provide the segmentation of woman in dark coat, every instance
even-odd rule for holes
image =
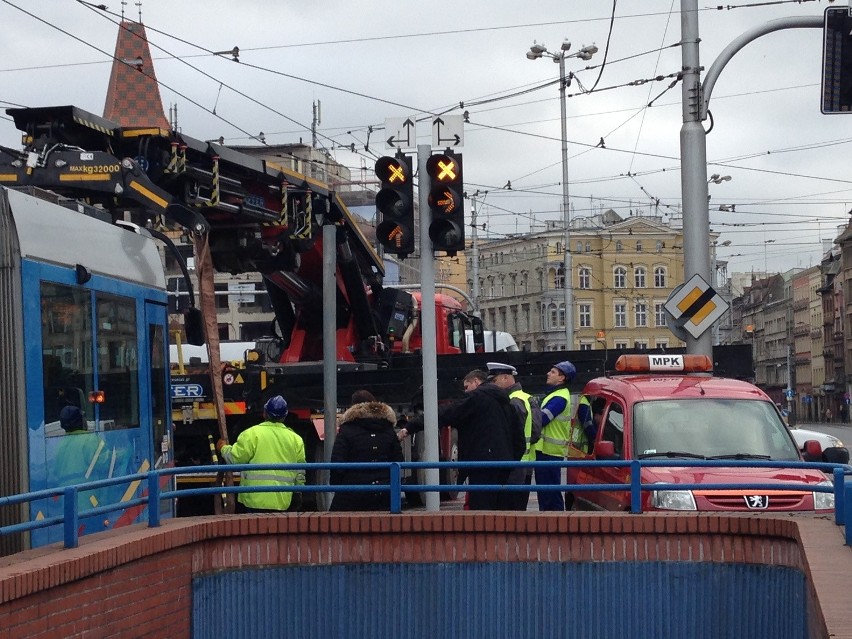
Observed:
[[[330,459],[331,463],[380,462],[403,462],[402,449],[395,430],[396,417],[392,407],[377,401],[354,404],[342,416]],[[340,491],[335,494],[329,511],[388,511],[390,507],[390,492],[344,492]],[[389,469],[368,469],[332,470],[330,476],[331,485],[389,484]]]

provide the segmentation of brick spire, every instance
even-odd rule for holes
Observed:
[[[164,113],[158,85],[155,80],[155,73],[144,27],[140,22],[123,21],[120,25],[106,100],[104,110],[104,117],[125,127],[159,127],[165,129],[171,128]],[[138,64],[130,61],[142,62]]]

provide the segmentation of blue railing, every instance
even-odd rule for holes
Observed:
[[[317,485],[287,486],[287,492],[316,493],[343,492],[390,492],[390,513],[400,513],[402,509],[402,494],[410,492],[444,492],[450,489],[457,492],[500,491],[525,492],[562,491],[578,492],[591,491],[629,491],[631,498],[630,513],[642,513],[642,492],[662,490],[742,490],[769,491],[788,490],[834,493],[835,524],[845,526],[845,543],[852,547],[852,466],[817,462],[781,462],[749,460],[666,460],[601,461],[575,460],[555,462],[438,462],[263,464],[219,465],[164,468],[142,473],[0,498],[0,507],[16,505],[59,496],[63,498],[63,515],[51,517],[0,527],[0,535],[31,531],[62,524],[65,548],[74,548],[79,544],[79,521],[139,505],[147,505],[148,527],[158,527],[161,521],[160,507],[149,508],[160,501],[194,496],[249,492],[276,492],[283,489],[277,486],[222,486],[161,490],[161,478],[182,475],[214,475],[222,471],[235,472],[254,470],[284,470],[295,471],[388,469],[391,483],[384,485]],[[403,470],[491,468],[518,468],[550,467],[571,468],[592,467],[630,468],[630,483],[602,484],[517,485],[418,485],[402,483]],[[783,483],[664,483],[642,484],[640,470],[644,467],[673,467],[773,468],[816,469],[833,475],[833,486],[787,482]],[[148,491],[144,496],[125,501],[100,506],[79,512],[77,498],[78,493],[121,484],[128,484],[135,481],[143,482]]]

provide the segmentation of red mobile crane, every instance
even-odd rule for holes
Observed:
[[[323,242],[317,230],[320,215],[335,222],[337,233],[336,277],[338,310],[336,321],[338,371],[358,373],[357,378],[339,385],[339,403],[345,405],[355,387],[373,388],[378,396],[403,412],[418,404],[420,384],[413,375],[422,338],[419,329],[420,294],[382,287],[384,264],[337,193],[328,186],[282,166],[238,152],[214,142],[199,141],[175,131],[158,128],[126,128],[73,106],[7,109],[23,136],[23,151],[0,147],[0,183],[12,186],[35,186],[103,207],[116,221],[130,214],[136,223],[162,229],[178,226],[195,238],[203,238],[214,270],[232,273],[261,272],[275,314],[276,336],[259,341],[245,362],[221,364],[221,376],[206,378],[208,367],[186,369],[173,375],[175,463],[180,464],[210,464],[209,434],[226,430],[231,440],[243,429],[259,420],[264,401],[270,394],[284,393],[292,407],[289,423],[304,437],[309,455],[321,459],[321,433],[311,415],[322,409],[322,282]],[[438,354],[459,354],[465,351],[465,329],[473,330],[478,350],[483,350],[482,321],[463,312],[462,305],[448,295],[435,296]],[[200,343],[199,314],[191,298],[187,316],[187,342]],[[215,337],[215,305],[201,306],[207,316],[208,336]],[[200,280],[203,301],[206,276],[213,299],[211,269]],[[445,436],[444,458],[452,458],[451,437]],[[181,265],[192,297],[192,290],[185,264]],[[388,368],[398,371],[391,378],[380,372]]]

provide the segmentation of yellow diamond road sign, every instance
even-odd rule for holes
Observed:
[[[718,319],[728,310],[728,304],[700,275],[696,274],[681,288],[672,294],[665,304],[665,308],[671,315],[677,324],[687,330],[696,339],[702,334]]]

